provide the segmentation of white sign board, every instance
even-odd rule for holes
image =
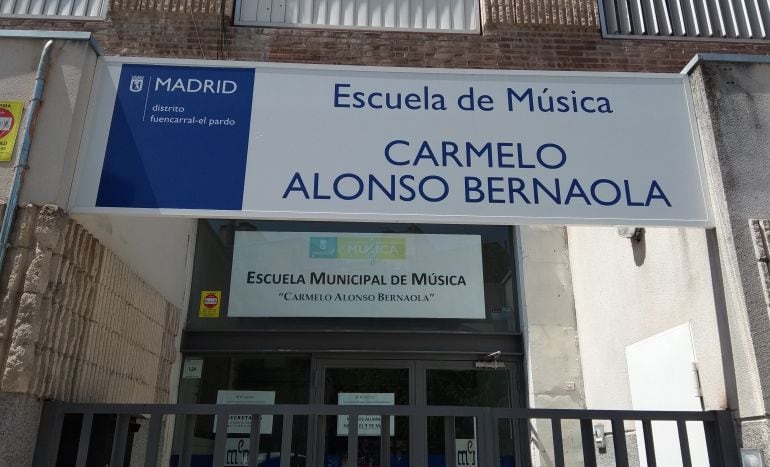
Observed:
[[[480,235],[434,235],[281,232],[237,231],[235,235],[228,313],[229,317],[273,316],[278,317],[334,317],[485,318]]]
[[[202,376],[203,363],[203,359],[185,359],[183,369],[183,379],[200,379]]]
[[[218,390],[216,404],[252,404],[271,405],[275,403],[275,391],[248,391],[226,390]],[[250,434],[251,424],[251,415],[232,415],[228,417],[227,430],[228,434]],[[272,434],[273,415],[264,415],[261,417],[260,434]],[[215,416],[214,427],[214,432],[216,432],[216,418]]]
[[[395,400],[394,393],[338,393],[338,405],[395,405]],[[360,415],[358,418],[358,436],[380,436],[381,432],[382,424],[380,415]],[[337,436],[347,436],[349,433],[349,416],[340,415],[337,419]],[[393,415],[390,418],[390,436],[394,436],[395,421]]]
[[[706,226],[711,224],[687,77],[675,74],[484,71],[231,63],[196,61],[109,58],[101,60],[70,211],[202,217],[423,221],[429,222]]]

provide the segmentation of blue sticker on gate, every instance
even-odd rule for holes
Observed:
[[[97,207],[240,210],[242,204],[255,71],[251,68],[222,68],[123,64],[121,72],[96,202]]]

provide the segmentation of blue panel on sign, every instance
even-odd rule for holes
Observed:
[[[96,204],[101,207],[160,208],[241,210],[242,203],[255,69],[138,65],[128,65],[122,67]]]

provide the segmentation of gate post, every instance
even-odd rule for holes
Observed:
[[[38,433],[32,467],[51,467],[56,465],[58,454],[64,415],[63,408],[63,403],[58,401],[45,401],[43,407],[40,419]]]
[[[732,414],[729,410],[712,411],[715,417],[713,421],[704,422],[704,426],[706,433],[706,439],[710,464],[728,467],[740,467],[740,458],[735,427]]]

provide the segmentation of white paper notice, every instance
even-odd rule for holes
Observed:
[[[394,393],[338,393],[338,405],[395,405]],[[381,428],[381,416],[377,415],[362,415],[358,417],[358,436],[380,436]],[[338,416],[337,423],[337,436],[348,436],[349,421],[349,416]],[[395,423],[393,415],[390,418],[390,436],[394,436],[394,427]]]
[[[217,404],[249,404],[270,405],[275,403],[275,391],[247,391],[219,390],[217,393]],[[250,433],[251,421],[251,415],[230,415],[228,421],[228,427],[227,432],[230,434],[246,434]],[[265,415],[261,417],[260,434],[272,434],[273,415]],[[216,418],[215,416],[214,427],[214,432],[216,432]]]

